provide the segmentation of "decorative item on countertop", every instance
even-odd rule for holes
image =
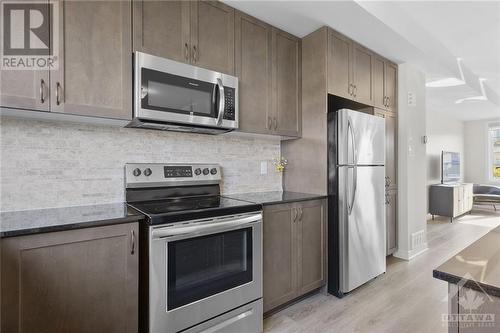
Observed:
[[[284,171],[286,166],[288,163],[288,162],[285,158],[281,157],[274,159],[273,160],[273,165],[274,165],[277,172],[282,172]]]

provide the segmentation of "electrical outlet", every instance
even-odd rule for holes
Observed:
[[[268,169],[267,165],[267,161],[261,161],[260,164],[260,174],[262,175],[266,175],[267,173],[267,169]]]

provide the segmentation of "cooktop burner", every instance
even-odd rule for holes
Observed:
[[[219,166],[194,164],[187,165],[147,164],[126,164],[126,194],[128,205],[148,216],[147,222],[151,224],[161,224],[229,215],[248,213],[262,210],[262,205],[221,196],[219,183],[221,179]]]

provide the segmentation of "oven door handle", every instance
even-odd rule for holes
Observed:
[[[176,237],[181,236],[185,238],[189,236],[194,236],[202,234],[208,234],[220,231],[239,229],[246,227],[250,224],[253,224],[262,220],[262,214],[255,214],[253,215],[225,221],[221,221],[210,223],[202,223],[190,226],[169,227],[152,230],[152,239],[158,239]]]

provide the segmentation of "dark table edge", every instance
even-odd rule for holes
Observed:
[[[144,219],[146,217],[141,214],[134,214],[136,213],[123,217],[112,219],[100,220],[84,222],[80,222],[58,225],[30,228],[0,232],[0,238],[7,238],[11,237],[22,236],[52,232],[87,228],[103,226],[126,223],[137,222]]]
[[[500,297],[500,287],[497,287],[475,281],[476,280],[465,279],[461,277],[435,269],[433,271],[433,277],[450,283],[459,285],[460,281],[465,280],[465,282],[462,287],[470,288],[479,292],[486,292],[490,296]]]

